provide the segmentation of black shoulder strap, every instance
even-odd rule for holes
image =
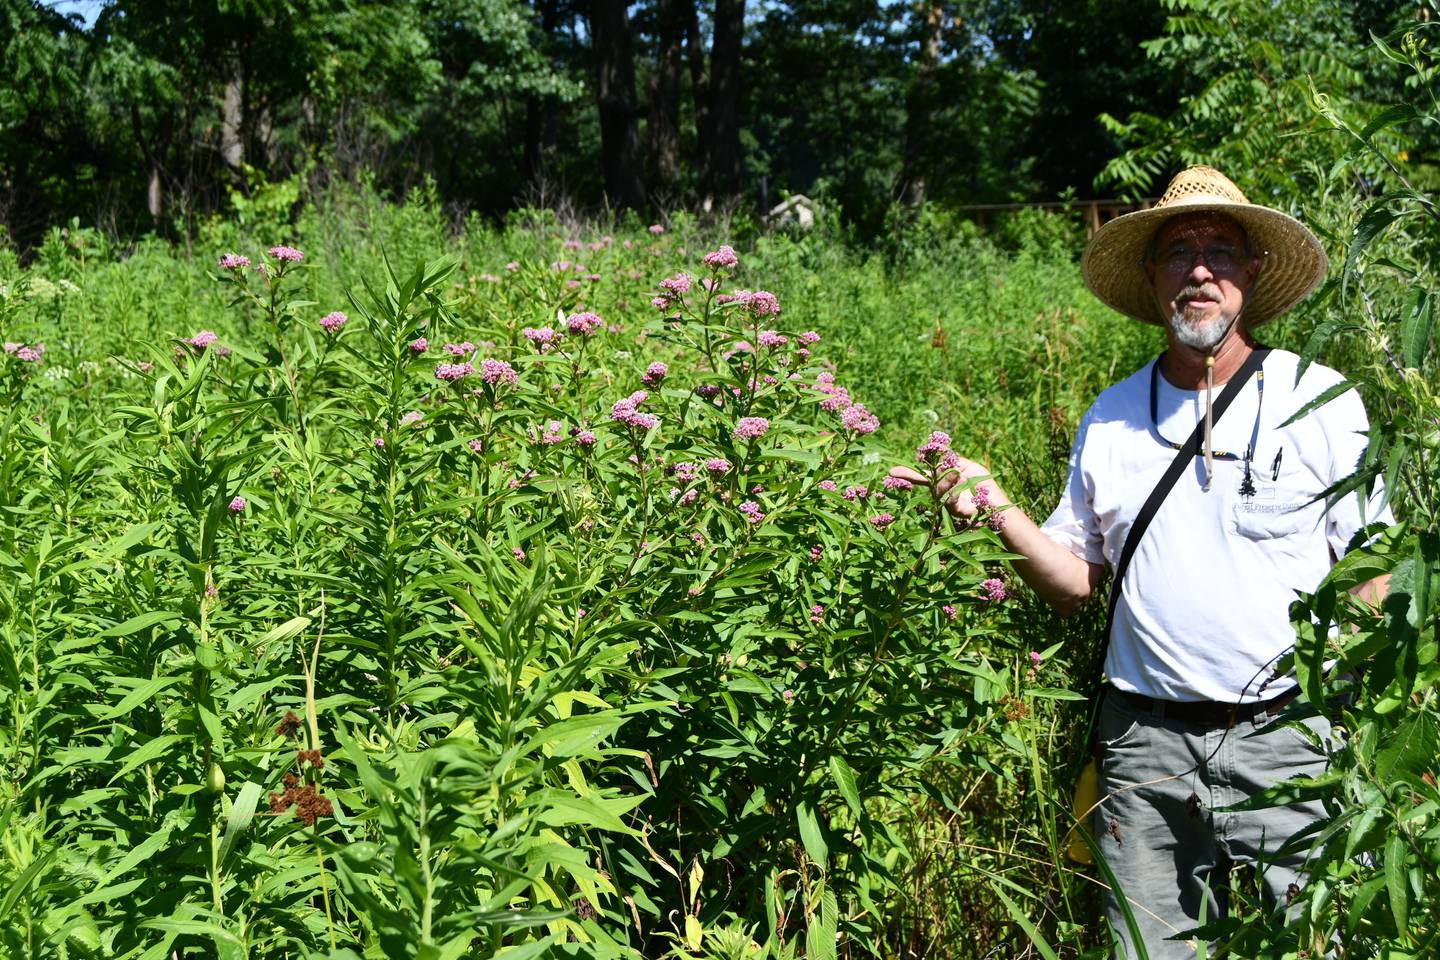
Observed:
[[[1203,419],[1195,427],[1137,515],[1129,531],[1113,574],[1108,602],[1106,621],[1095,679],[1094,692],[1098,695],[1124,576],[1140,539],[1179,476],[1187,469],[1200,449],[1204,431]],[[1212,428],[1271,351],[1270,347],[1256,347],[1240,368],[1227,382],[1212,408]]]

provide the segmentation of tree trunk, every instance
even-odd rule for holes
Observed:
[[[741,164],[739,94],[745,0],[716,0],[710,71],[709,98],[709,137],[702,149],[702,189],[708,196],[721,201],[733,199],[740,194]]]
[[[244,162],[243,117],[243,102],[244,94],[243,78],[239,65],[232,66],[225,84],[222,111],[221,140],[221,155],[224,162],[229,169],[238,171]]]
[[[554,97],[540,97],[531,94],[525,100],[523,164],[526,181],[533,186],[540,184],[545,178],[558,141],[558,106]],[[535,0],[535,9],[539,16],[547,57],[553,63],[553,39],[560,26],[559,0]]]
[[[940,56],[945,18],[943,5],[932,0],[916,11],[922,17],[920,43],[914,74],[906,99],[906,118],[902,159],[901,186],[901,201],[908,206],[919,206],[925,199],[924,163],[928,145],[935,84],[934,72]]]
[[[707,165],[708,145],[711,139],[709,77],[704,51],[700,41],[698,17],[695,0],[681,0],[683,6],[680,12],[685,33],[686,58],[689,68],[694,105],[697,145],[697,169],[703,170]]]
[[[686,25],[681,3],[688,3],[691,9],[690,16],[693,20],[693,0],[658,0],[659,42],[656,69],[652,78],[650,94],[649,129],[650,168],[653,178],[653,187],[672,188],[679,179],[679,93],[682,53]]]
[[[631,32],[626,11],[626,0],[591,0],[589,22],[598,70],[597,98],[600,122],[602,158],[607,198],[618,208],[641,208],[644,203],[644,190],[641,176],[639,140],[636,123],[638,114],[634,97],[634,68]]]

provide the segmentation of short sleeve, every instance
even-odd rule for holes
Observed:
[[[1334,399],[1315,412],[1323,418],[1331,453],[1329,484],[1333,485],[1353,475],[1359,466],[1368,445],[1368,420],[1358,391],[1351,390]],[[1354,534],[1368,524],[1378,522],[1389,525],[1395,522],[1382,481],[1377,476],[1370,497],[1366,497],[1363,490],[1353,491],[1334,504],[1327,512],[1327,540],[1336,557],[1343,557]]]
[[[1073,554],[1091,563],[1105,564],[1104,540],[1082,464],[1082,453],[1086,437],[1092,422],[1093,407],[1082,418],[1069,454],[1066,483],[1058,504],[1052,513],[1042,526],[1042,531]]]

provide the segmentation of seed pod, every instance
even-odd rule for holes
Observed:
[[[209,792],[217,794],[223,792],[226,782],[226,776],[224,770],[218,762],[212,762],[209,769],[207,777],[206,785]]]

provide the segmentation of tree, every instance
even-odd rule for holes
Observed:
[[[626,0],[589,0],[588,19],[597,67],[596,100],[599,112],[601,139],[601,159],[607,197],[613,205],[622,208],[640,208],[645,198],[641,175],[638,124],[639,111],[634,95],[635,79],[632,35],[628,18]]]

